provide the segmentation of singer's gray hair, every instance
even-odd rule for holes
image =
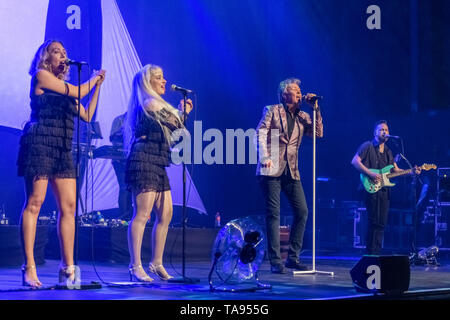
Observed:
[[[278,89],[278,98],[280,103],[283,103],[284,101],[283,97],[283,93],[285,93],[287,88],[290,84],[297,84],[299,87],[301,82],[299,79],[295,78],[289,78],[280,82]]]

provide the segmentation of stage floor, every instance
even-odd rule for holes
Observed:
[[[285,275],[275,275],[271,273],[268,261],[261,266],[260,277],[261,282],[273,285],[270,290],[240,293],[218,292],[209,292],[208,276],[211,265],[209,261],[187,262],[185,271],[186,277],[199,278],[199,282],[195,284],[184,284],[168,283],[155,280],[152,285],[144,286],[118,286],[110,283],[125,282],[129,281],[127,265],[123,264],[96,263],[95,267],[101,279],[99,279],[91,262],[83,261],[79,263],[81,270],[83,283],[99,282],[103,285],[100,289],[82,290],[61,290],[51,289],[57,281],[58,260],[47,260],[45,264],[38,267],[38,274],[46,289],[32,290],[21,286],[21,277],[20,270],[16,267],[0,267],[0,300],[7,300],[317,300],[352,299],[372,299],[377,298],[370,294],[360,294],[354,289],[349,272],[352,267],[356,264],[360,257],[356,256],[317,256],[316,261],[316,269],[320,271],[334,271],[334,276],[318,274],[314,275],[294,275],[290,272]],[[450,261],[439,260],[440,267],[411,266],[410,290],[402,296],[394,299],[450,299]],[[166,261],[166,267],[170,274],[175,276],[181,272],[181,262],[174,263],[175,272],[170,263]],[[311,257],[306,257],[302,260],[307,264],[311,263]]]

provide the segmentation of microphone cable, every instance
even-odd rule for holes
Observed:
[[[88,200],[87,202],[88,195],[88,191],[89,175],[90,173],[91,187],[91,215],[90,219],[91,231],[91,264],[97,277],[103,285],[110,286],[122,286],[122,285],[115,284],[104,280],[97,269],[95,260],[94,239],[95,232],[94,217],[93,213],[94,209],[94,170],[95,166],[92,152],[89,152],[88,155],[88,160],[86,164],[85,201],[85,210],[87,214],[87,210]],[[91,134],[92,136],[91,127],[91,120],[87,124],[87,140],[89,143],[88,150],[90,151],[91,147]],[[90,102],[91,95],[91,91],[90,80],[89,83],[89,88],[88,101]],[[89,120],[90,114],[90,109],[88,104],[87,116]],[[91,74],[91,69],[88,63],[89,77]],[[97,108],[99,102],[97,99]],[[123,285],[124,286],[128,285]]]
[[[91,180],[91,215],[90,219],[91,231],[91,264],[97,277],[101,283],[108,285],[107,284],[100,275],[96,268],[94,248],[94,217],[93,213],[94,207],[94,174],[93,176],[94,169],[93,156],[90,151],[91,145],[91,128],[91,119],[87,124],[87,140],[89,144],[88,147],[89,152],[87,161],[86,166],[85,196],[85,214],[87,214],[88,199],[89,173]],[[89,82],[88,103],[90,103],[91,95],[91,91],[90,80]],[[91,68],[89,63],[88,65],[88,73],[90,78],[91,72]],[[89,120],[90,114],[90,109],[88,104],[87,115]],[[97,101],[97,107],[98,105],[98,99]]]
[[[175,244],[177,243],[179,235],[180,235],[180,230],[178,230],[175,235],[175,237],[172,243],[172,244],[169,255],[169,264],[177,276],[181,276],[182,274],[178,271],[176,269],[173,263],[173,259]],[[187,203],[189,199],[191,190],[191,187],[193,183],[194,171],[194,160],[193,162],[191,158],[191,166],[190,179],[188,191],[186,197],[186,214],[187,212]],[[194,124],[197,119],[198,104],[198,97],[196,92],[195,91],[193,92],[194,96],[194,106],[197,106],[197,107],[194,107]],[[185,220],[182,220],[182,223],[181,227],[182,229],[184,222],[185,224]],[[190,279],[187,276],[186,279]],[[187,217],[183,217],[181,218],[185,218]],[[185,171],[189,172],[188,170]],[[186,128],[186,123],[185,126]]]
[[[94,171],[95,165],[93,160],[93,154],[90,152],[89,157],[88,165],[86,165],[87,169],[86,176],[86,212],[87,210],[88,182],[89,176],[90,171],[91,187],[91,215],[90,219],[91,229],[91,264],[97,277],[103,285],[110,287],[126,287],[140,285],[138,284],[117,283],[106,281],[104,280],[97,269],[95,259],[94,238],[95,232],[94,234],[95,227],[94,222],[94,213],[93,215],[94,207]],[[91,124],[92,123],[88,122],[88,135],[89,147],[90,149],[91,133]],[[88,64],[89,68],[89,76],[91,73],[90,66]],[[90,115],[90,111],[88,107],[88,118]],[[91,93],[89,89],[89,98]],[[90,90],[90,81],[89,83],[89,88]],[[98,106],[98,100],[97,102],[97,108]],[[90,164],[90,170],[88,169]]]

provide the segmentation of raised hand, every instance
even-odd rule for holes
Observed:
[[[98,77],[98,78],[96,82],[97,85],[101,85],[103,82],[106,76],[106,70],[101,69],[103,70],[94,70],[92,77],[94,79]]]
[[[312,108],[317,110],[318,108],[318,101],[317,99],[313,99],[316,95],[317,94],[307,93],[305,97],[304,95],[304,101],[312,107]]]
[[[191,99],[187,99],[186,102],[187,107],[186,108],[186,113],[188,114],[192,111],[193,107],[193,104]],[[178,109],[183,112],[184,112],[184,99],[181,99],[179,105],[178,104]]]

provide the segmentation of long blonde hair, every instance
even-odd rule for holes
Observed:
[[[47,40],[40,46],[35,54],[29,69],[29,73],[32,77],[39,69],[43,69],[53,73],[51,68],[48,63],[49,53],[49,48],[51,44],[56,42],[60,44],[64,47],[63,42],[56,40]],[[68,80],[69,72],[70,69],[69,66],[65,65],[64,71],[56,77],[62,80]]]
[[[150,83],[151,78],[157,70],[162,70],[162,68],[156,65],[148,64],[136,73],[133,79],[131,96],[129,101],[124,130],[124,147],[128,154],[135,137],[135,131],[138,120],[143,115],[147,117],[151,117],[148,111],[145,107],[145,102],[150,99],[155,99],[164,109],[172,114],[181,122],[177,109],[176,109],[162,98],[158,93],[154,91]],[[164,128],[159,120],[154,119],[159,123],[163,130],[166,139],[169,143],[171,141],[170,132]]]

